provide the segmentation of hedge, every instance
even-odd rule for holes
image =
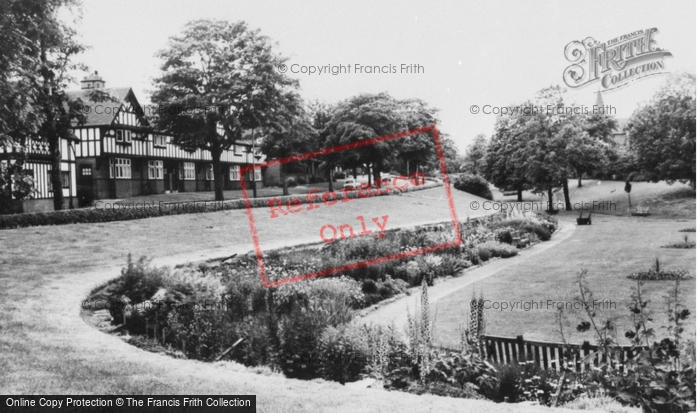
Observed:
[[[98,223],[141,219],[165,216],[186,214],[216,212],[242,209],[246,208],[244,199],[223,201],[197,201],[173,203],[145,203],[122,207],[118,209],[97,209],[93,207],[88,208],[46,212],[0,215],[0,230],[35,226],[60,225],[83,223]],[[249,199],[252,208],[269,207],[269,200],[278,199],[286,203],[292,199],[297,199],[303,204],[310,203],[305,194],[263,198]],[[425,184],[417,187],[409,186],[401,191],[392,188],[391,194],[397,194],[401,192],[409,192],[435,187],[441,184],[426,180]],[[357,191],[347,191],[347,198],[354,199],[358,197]],[[374,192],[370,192],[369,197],[389,195],[386,191],[378,195]],[[313,202],[321,203],[320,191]]]

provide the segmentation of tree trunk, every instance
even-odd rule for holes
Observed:
[[[578,173],[578,188],[581,188],[582,186],[582,177],[583,173]]]
[[[333,192],[333,168],[332,168],[330,163],[328,163],[328,170],[327,174],[328,180],[328,190],[329,192]]]
[[[285,171],[285,165],[281,163],[280,168],[280,173],[282,181],[283,189],[283,195],[289,195],[289,191],[287,179]]]
[[[55,115],[52,109],[53,101],[53,95],[47,95],[47,107],[45,108],[46,120],[46,138],[48,142],[51,162],[51,167],[50,180],[52,185],[54,210],[63,210],[64,198],[62,189],[61,170],[61,160],[62,156],[61,152],[59,135],[56,129],[56,122]]]
[[[547,210],[554,210],[553,201],[553,192],[552,187],[549,187],[548,190],[548,206]]]
[[[44,128],[49,147],[51,162],[51,169],[50,180],[52,185],[54,210],[62,210],[64,201],[61,178],[61,157],[60,138],[57,129],[57,125],[56,114],[54,110],[54,96],[52,92],[52,87],[51,80],[45,73],[43,76],[43,84],[45,96],[45,103],[44,112],[46,116]],[[41,45],[41,52],[40,59],[43,64],[47,66],[47,59],[46,50],[42,40]],[[58,101],[60,105],[60,99]]]
[[[213,168],[214,178],[215,200],[218,201],[224,201],[223,188],[222,175],[220,158],[223,151],[217,144],[216,146],[212,147],[211,151]],[[254,171],[253,174],[254,177]]]
[[[380,161],[376,163],[374,167],[373,174],[374,182],[377,183],[381,180],[381,161]],[[378,186],[381,186],[381,183],[379,183]]]
[[[565,207],[567,211],[571,211],[572,210],[572,206],[570,200],[568,184],[568,179],[564,178],[562,182],[563,189],[564,193],[565,203]]]
[[[523,202],[523,197],[522,195],[523,191],[521,187],[519,186],[517,189],[517,202]]]
[[[371,181],[372,177],[372,173],[373,169],[374,169],[372,164],[368,163],[367,166],[367,174],[368,180],[367,182],[371,187],[372,183]]]
[[[353,179],[357,180],[357,166],[353,166],[352,171]]]

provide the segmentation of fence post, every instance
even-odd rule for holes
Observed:
[[[584,341],[582,347],[584,355],[584,359],[586,359],[590,353],[590,345],[589,341]],[[587,370],[586,364],[591,365],[591,361],[589,360],[585,363],[581,362],[582,366],[582,370]]]
[[[523,335],[519,335],[516,337],[516,341],[518,356],[519,361],[527,361],[527,358],[525,352],[524,339]]]

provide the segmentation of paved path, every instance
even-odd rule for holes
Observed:
[[[429,301],[433,310],[441,311],[436,307],[436,303],[447,295],[502,271],[517,265],[530,258],[557,245],[570,237],[576,231],[573,223],[560,221],[560,228],[549,241],[539,243],[525,250],[519,252],[517,256],[488,263],[481,267],[466,270],[456,277],[449,278],[429,288]],[[380,307],[360,318],[361,322],[385,325],[394,323],[402,332],[407,320],[407,309],[414,315],[420,297],[418,287],[413,294]]]

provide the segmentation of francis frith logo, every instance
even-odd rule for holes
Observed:
[[[651,28],[622,35],[606,42],[601,42],[589,37],[581,41],[575,40],[566,45],[564,53],[567,60],[573,64],[566,68],[563,75],[564,81],[570,88],[579,88],[595,83],[599,83],[602,90],[611,90],[619,88],[644,77],[666,73],[664,58],[673,54],[657,46],[653,35],[659,31],[655,28]]]

